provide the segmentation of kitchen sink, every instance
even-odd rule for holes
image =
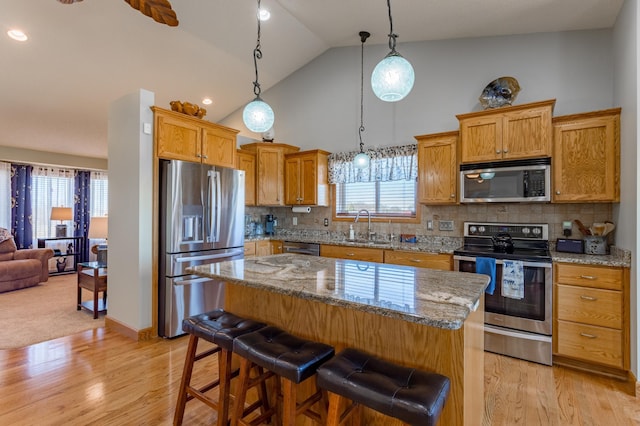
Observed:
[[[347,239],[343,242],[350,244],[358,245],[377,246],[390,246],[391,242],[383,240],[378,240],[356,239]]]

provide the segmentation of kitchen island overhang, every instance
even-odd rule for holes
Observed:
[[[454,425],[481,424],[483,402],[484,338],[483,334],[484,294],[489,278],[484,275],[434,270],[404,266],[290,254],[283,254],[230,261],[190,268],[190,273],[226,281],[225,309],[242,316],[267,322],[302,337],[331,344],[339,351],[346,347],[353,347],[402,365],[438,372],[451,378],[451,393],[442,415],[441,424]],[[391,424],[390,419],[365,409],[365,424]]]

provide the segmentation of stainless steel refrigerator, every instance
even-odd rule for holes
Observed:
[[[160,166],[160,227],[158,300],[159,304],[159,336],[172,338],[182,334],[182,319],[224,306],[224,283],[185,273],[186,267],[244,258],[244,171],[173,160],[162,160]]]

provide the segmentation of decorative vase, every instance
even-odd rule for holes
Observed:
[[[61,258],[57,260],[56,267],[58,272],[64,272],[65,268],[66,270],[67,263],[67,259],[65,258]]]

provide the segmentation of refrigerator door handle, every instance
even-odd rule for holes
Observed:
[[[221,215],[221,193],[220,172],[211,170],[208,173],[208,188],[207,190],[208,194],[207,207],[208,205],[207,220],[207,242],[218,242],[220,237]]]
[[[219,254],[205,255],[198,256],[180,257],[175,258],[173,262],[180,263],[209,260],[214,259],[221,259],[230,258],[244,253],[244,249],[240,249],[236,251],[227,252]]]
[[[181,280],[174,279],[173,284],[176,286],[181,286],[199,283],[203,283],[206,282],[211,281],[211,278],[203,277],[197,277],[199,278],[187,279],[179,279]]]

